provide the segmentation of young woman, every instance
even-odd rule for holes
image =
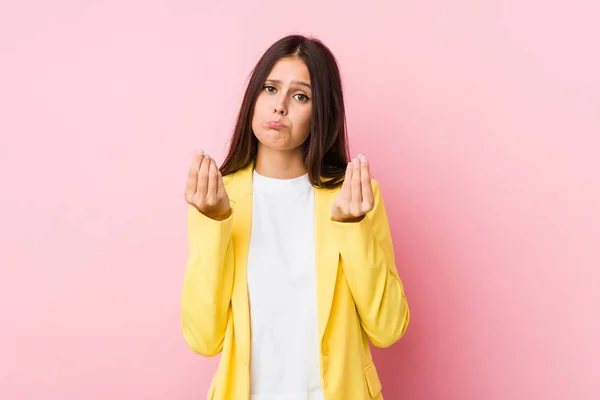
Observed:
[[[193,351],[205,356],[222,355],[209,389],[208,400],[345,400],[382,399],[381,386],[370,352],[369,341],[380,348],[390,346],[405,333],[410,315],[402,283],[398,275],[385,207],[377,181],[371,178],[368,161],[362,154],[350,161],[346,141],[345,114],[340,75],[335,58],[326,46],[316,39],[294,35],[281,38],[267,50],[254,68],[241,107],[227,157],[220,169],[210,156],[201,152],[194,155],[185,191],[185,198],[189,206],[188,222],[189,252],[181,299],[181,323],[184,337]]]

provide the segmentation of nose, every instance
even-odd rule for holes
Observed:
[[[287,107],[285,103],[285,96],[281,94],[277,100],[275,105],[274,112],[278,114],[285,115],[287,114]]]

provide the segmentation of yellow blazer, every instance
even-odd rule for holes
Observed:
[[[374,209],[368,213],[362,221],[354,223],[333,222],[330,217],[331,207],[339,189],[315,189],[315,238],[317,291],[321,381],[325,400],[354,400],[383,399],[381,384],[370,353],[369,340],[377,347],[388,347],[403,336],[409,322],[410,314],[402,283],[397,272],[393,247],[384,204],[377,181],[372,179],[374,194]],[[251,228],[253,163],[247,167],[223,178],[232,206],[232,215],[224,221],[215,221],[198,212],[193,206],[189,206],[188,217],[189,252],[181,297],[181,325],[184,338],[193,351],[205,356],[213,356],[222,353],[217,370],[213,377],[208,393],[208,400],[249,400],[251,333],[246,269]]]

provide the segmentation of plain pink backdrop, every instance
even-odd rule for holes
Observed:
[[[241,1],[217,2],[182,0],[145,1],[3,0],[0,6],[0,400],[203,399],[217,361],[192,354],[185,344],[179,326],[179,298],[187,252],[183,189],[192,149],[202,149],[222,160],[248,75],[263,50],[288,32],[316,35],[337,55],[344,79],[352,153],[366,152],[386,199],[398,261],[413,314],[406,336],[391,348],[374,352],[387,399],[427,400],[600,399],[600,311],[600,104],[598,1],[421,1],[323,2]]]

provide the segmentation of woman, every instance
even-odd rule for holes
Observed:
[[[409,322],[409,309],[395,264],[393,247],[385,209],[377,181],[371,178],[367,158],[363,155],[350,161],[346,144],[345,113],[340,75],[334,56],[320,41],[297,35],[283,37],[269,48],[254,68],[241,107],[227,157],[219,170],[214,159],[201,152],[194,155],[184,196],[189,204],[188,224],[189,253],[183,287],[181,323],[184,337],[193,351],[205,356],[222,355],[209,390],[208,399],[257,400],[323,400],[382,399],[381,386],[370,352],[369,340],[378,347],[388,347],[403,335]]]

